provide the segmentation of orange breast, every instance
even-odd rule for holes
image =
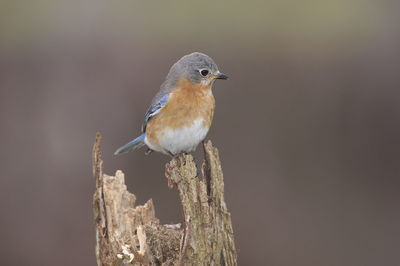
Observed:
[[[158,144],[158,139],[163,133],[164,129],[168,128],[175,129],[191,125],[195,120],[200,118],[204,119],[203,126],[209,128],[211,125],[215,107],[215,100],[211,91],[211,86],[203,86],[200,84],[195,84],[188,80],[183,80],[177,84],[177,88],[170,94],[169,101],[157,115],[149,120],[146,127],[146,135],[147,139],[156,145]]]

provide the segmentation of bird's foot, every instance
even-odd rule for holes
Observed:
[[[175,155],[172,157],[178,161],[178,166],[180,167],[184,165],[186,165],[186,160],[185,155],[187,154],[183,152],[181,153],[180,153],[176,155]]]

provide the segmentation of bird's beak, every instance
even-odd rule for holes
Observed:
[[[228,76],[222,73],[218,73],[215,77],[215,79],[220,79],[227,80],[228,78]]]

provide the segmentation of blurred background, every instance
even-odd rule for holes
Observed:
[[[145,112],[172,64],[182,56],[194,51],[205,52],[216,61],[221,71],[231,76],[228,81],[217,81],[213,89],[217,105],[214,123],[208,136],[219,149],[224,170],[226,199],[232,218],[240,265],[400,265],[400,214],[399,209],[400,139],[400,5],[398,1],[339,0],[335,1],[198,1],[191,3],[184,1],[12,1],[2,0],[0,4],[0,209],[0,255],[1,265],[95,265],[92,196],[95,187],[91,165],[91,151],[96,131],[103,133],[102,147],[105,172],[113,175],[118,168],[124,171],[129,190],[137,195],[139,205],[153,197],[157,215],[163,223],[182,222],[177,192],[168,189],[163,167],[170,158],[159,154],[144,155],[144,149],[121,156],[113,156],[114,150],[139,134]],[[203,153],[199,148],[195,155],[199,161]]]

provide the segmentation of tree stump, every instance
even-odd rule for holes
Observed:
[[[209,141],[203,145],[205,157],[201,170],[202,176],[198,178],[196,166],[191,155],[184,155],[179,158],[179,163],[175,158],[166,164],[166,174],[169,188],[177,187],[179,194],[184,216],[184,227],[179,224],[171,224],[161,225],[159,221],[155,216],[155,210],[151,198],[142,206],[135,206],[136,199],[135,195],[127,191],[122,171],[117,170],[115,176],[110,176],[103,173],[100,148],[101,136],[98,132],[93,149],[93,173],[96,183],[96,189],[93,200],[93,205],[96,239],[96,257],[98,265],[221,265],[237,265],[237,255],[235,247],[230,215],[227,209],[224,199],[224,186],[222,169],[217,149]]]

